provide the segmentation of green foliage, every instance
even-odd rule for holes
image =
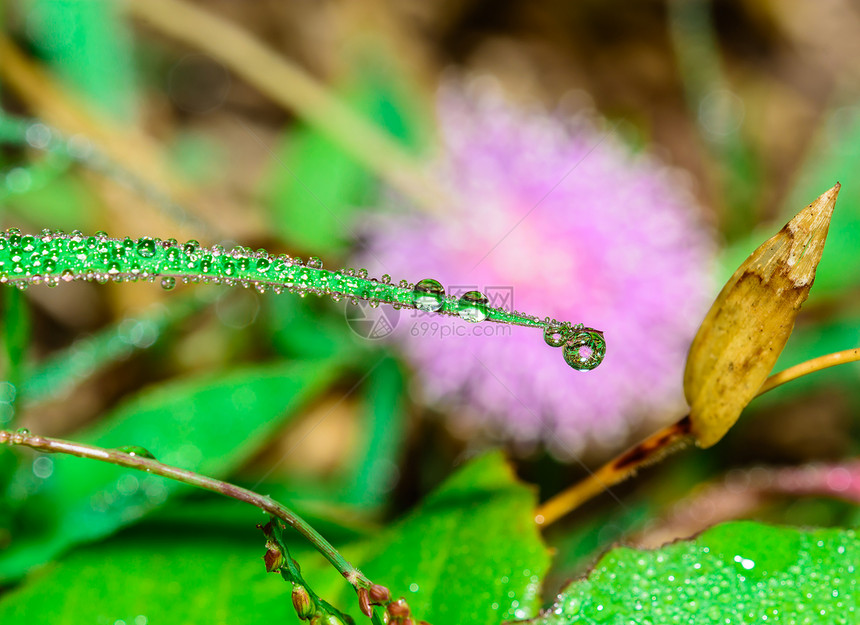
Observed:
[[[517,482],[512,473],[499,454],[492,454],[474,460],[424,501],[402,521],[394,525],[370,545],[360,569],[372,579],[384,580],[394,597],[405,596],[414,614],[435,625],[450,623],[474,623],[489,624],[535,614],[540,604],[540,584],[549,566],[549,556],[541,540],[531,514],[537,501],[533,490]]]
[[[614,549],[601,558],[586,579],[572,583],[545,616],[529,622],[535,625],[558,625],[600,623],[684,623],[708,621],[714,623],[801,622],[811,624],[856,623],[860,607],[858,600],[860,541],[853,530],[824,529],[808,531],[764,525],[751,522],[733,522],[714,527],[692,540],[671,544],[654,551],[642,551],[624,547]]]
[[[88,431],[74,435],[78,441],[110,448],[132,445],[143,446],[163,462],[215,477],[225,477],[271,436],[296,409],[331,382],[340,365],[337,359],[314,361],[313,366],[289,364],[257,366],[165,384],[130,399]],[[171,494],[188,489],[178,483],[105,464],[86,462],[66,456],[41,456],[42,468],[33,463],[20,467],[5,495],[15,501],[27,497],[16,517],[12,545],[0,554],[0,579],[11,580],[79,542],[100,538],[135,520],[166,501]]]
[[[221,533],[201,519],[190,531],[147,525],[102,543],[82,548],[30,579],[0,603],[0,621],[7,625],[30,623],[37,613],[40,621],[55,624],[125,620],[129,625],[141,614],[149,623],[220,624],[240,625],[263,622],[298,623],[289,600],[289,589],[277,575],[266,575],[262,560],[262,535],[255,531]],[[518,616],[531,616],[537,613],[539,581],[548,567],[549,557],[530,515],[536,499],[531,489],[519,483],[499,454],[492,454],[470,462],[402,521],[343,550],[369,577],[388,583],[394,597],[405,596],[416,616],[437,625],[472,623],[491,625]],[[354,590],[302,541],[297,540],[288,547],[302,567],[302,573],[317,593],[359,619]],[[248,506],[246,516],[247,526],[267,519]]]

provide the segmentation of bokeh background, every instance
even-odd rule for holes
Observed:
[[[211,469],[241,483],[277,492],[324,518],[335,510],[359,521],[386,519],[406,510],[468,458],[498,445],[510,451],[520,475],[549,497],[642,436],[684,415],[680,387],[685,347],[719,287],[748,253],[837,180],[843,185],[815,287],[777,369],[858,344],[860,209],[859,10],[854,3],[747,0],[611,2],[230,2],[13,0],[0,6],[0,203],[3,226],[187,239],[322,258],[326,267],[356,267],[410,281],[436,276],[450,290],[511,288],[514,308],[607,329],[606,365],[592,373],[573,373],[535,331],[442,337],[473,327],[400,312],[394,321],[376,309],[327,300],[185,284],[168,293],[150,284],[77,284],[3,292],[3,380],[0,384],[0,424],[68,438],[121,435],[178,464],[209,458]],[[712,449],[682,453],[596,500],[546,537],[558,551],[551,587],[582,570],[592,554],[621,537],[643,543],[689,535],[725,518],[757,518],[803,525],[858,524],[857,509],[825,478],[817,496],[786,496],[799,482],[781,482],[775,468],[832,463],[855,481],[849,460],[858,450],[859,369],[850,365],[809,376],[755,401],[725,440]],[[0,547],[21,535],[35,544],[55,541],[51,527],[31,523],[58,467],[33,457],[2,452]],[[145,486],[128,484],[78,493],[134,519],[157,508],[162,523],[182,521],[179,502],[156,487],[132,504],[115,494]],[[286,366],[293,386],[278,380]],[[719,485],[701,495],[698,484]]]

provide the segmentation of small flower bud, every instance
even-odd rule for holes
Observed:
[[[388,605],[388,611],[391,616],[396,619],[402,619],[409,616],[410,611],[407,602],[402,598],[394,601]]]
[[[296,584],[295,583],[292,592],[292,602],[295,610],[300,619],[305,620],[309,619],[314,615],[315,607],[308,592],[303,586]]]
[[[390,592],[387,587],[377,584],[373,584],[369,590],[369,596],[373,604],[380,604],[387,603],[390,599]]]
[[[266,552],[263,557],[267,572],[274,572],[279,570],[284,564],[284,556],[277,544],[271,540],[266,542]]]
[[[358,591],[359,606],[362,613],[369,618],[373,617],[372,616],[372,610],[368,590],[364,588],[360,588]]]

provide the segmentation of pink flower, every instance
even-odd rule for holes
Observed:
[[[370,253],[362,259],[376,275],[387,272],[414,282],[426,277],[438,279],[450,295],[477,288],[489,296],[492,304],[503,304],[524,312],[603,329],[607,343],[606,359],[595,371],[575,372],[562,359],[561,350],[545,345],[541,330],[466,321],[404,310],[393,335],[412,367],[424,400],[445,407],[455,430],[527,443],[543,442],[560,457],[575,456],[592,443],[615,449],[633,432],[678,418],[683,407],[682,378],[686,351],[712,297],[710,273],[713,243],[698,221],[699,211],[681,176],[653,158],[632,155],[609,130],[600,129],[586,116],[570,119],[517,109],[495,92],[443,88],[438,105],[443,148],[440,172],[456,202],[443,217],[403,211],[387,215],[370,233]]]

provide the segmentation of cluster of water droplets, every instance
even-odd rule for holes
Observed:
[[[158,281],[164,289],[171,290],[179,283],[210,283],[253,288],[260,292],[291,292],[303,297],[307,295],[328,296],[335,300],[364,301],[373,307],[383,303],[399,308],[413,308],[438,314],[456,316],[473,323],[488,321],[543,329],[547,345],[562,348],[565,361],[576,370],[589,370],[599,365],[605,354],[605,342],[601,332],[583,326],[490,306],[488,298],[479,291],[469,291],[458,298],[446,295],[441,284],[434,279],[422,279],[416,285],[403,280],[394,285],[387,274],[378,279],[369,277],[366,269],[325,270],[321,260],[313,257],[306,260],[286,255],[275,256],[262,249],[256,251],[240,246],[228,250],[218,244],[207,249],[194,240],[183,243],[149,237],[116,239],[101,231],[89,237],[77,230],[67,234],[46,229],[38,236],[23,234],[15,228],[0,234],[0,284],[8,284],[23,289],[39,284],[55,286],[61,282],[85,281],[108,282]]]
[[[737,536],[729,536],[732,544],[703,544],[700,540],[669,545],[657,552],[635,552],[624,549],[609,552],[585,580],[573,583],[558,598],[557,603],[533,625],[567,625],[573,623],[679,623],[703,622],[724,624],[747,623],[848,624],[858,622],[860,581],[857,566],[860,547],[855,531],[832,529],[806,533],[787,529],[775,531],[793,534],[773,539],[772,546],[764,549],[751,538],[749,542]]]
[[[606,346],[602,333],[580,324],[576,325],[547,318],[541,321],[535,317],[516,312],[501,311],[502,315],[519,316],[520,320],[507,319],[496,317],[499,311],[490,307],[488,297],[479,291],[469,291],[457,298],[447,297],[441,284],[436,280],[428,278],[419,281],[413,288],[414,306],[422,311],[455,314],[466,321],[475,323],[487,320],[498,321],[543,328],[545,343],[552,347],[563,347],[564,360],[573,368],[579,370],[590,370],[599,365],[605,356]]]

